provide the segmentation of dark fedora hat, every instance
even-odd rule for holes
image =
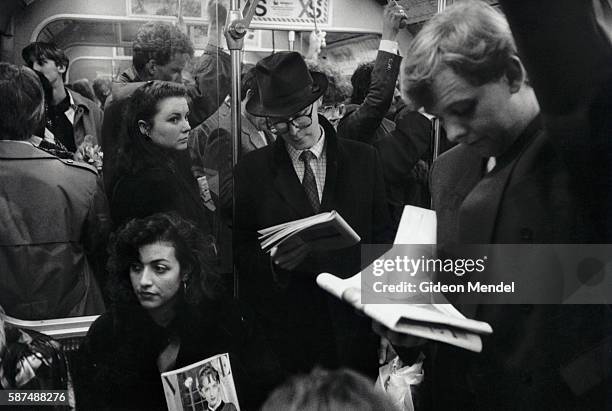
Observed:
[[[256,64],[255,71],[257,87],[246,106],[247,111],[253,115],[263,117],[287,117],[303,109],[311,104],[324,94],[328,85],[328,78],[322,73],[309,71],[305,62],[301,55],[296,52],[278,52],[261,60]]]

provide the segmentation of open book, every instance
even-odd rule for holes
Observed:
[[[299,237],[302,241],[311,243],[314,250],[330,250],[344,248],[356,244],[360,241],[360,237],[336,211],[322,213],[302,219],[292,221],[263,229],[258,231],[262,249],[268,253],[274,247],[295,236]]]
[[[221,409],[228,411],[240,411],[239,405],[228,353],[217,355],[176,370],[162,373],[161,375],[164,392],[169,411],[198,410],[207,410],[208,408]]]
[[[370,317],[393,331],[454,345],[471,351],[478,352],[482,351],[482,341],[479,335],[493,333],[492,327],[487,323],[466,318],[451,304],[411,304],[392,301],[388,304],[361,304],[362,288],[361,272],[348,279],[342,279],[328,273],[322,273],[317,278],[318,285],[336,297],[350,303]],[[436,237],[436,217],[434,211],[412,206],[406,206],[402,215],[395,240],[395,244],[418,244],[435,243]]]

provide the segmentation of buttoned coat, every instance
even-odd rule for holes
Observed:
[[[237,188],[236,209],[236,240],[241,296],[250,302],[259,315],[268,335],[274,340],[280,357],[289,372],[309,370],[316,363],[331,367],[341,364],[352,366],[367,372],[376,368],[375,341],[371,336],[368,321],[357,317],[349,307],[329,296],[315,284],[316,274],[327,272],[346,278],[358,272],[361,266],[360,245],[330,252],[311,253],[294,271],[288,272],[277,268],[272,271],[270,257],[261,251],[257,237],[257,230],[313,215],[313,210],[293,166],[282,139],[278,138],[274,144],[247,154],[239,163],[235,171]],[[390,243],[392,239],[381,168],[376,151],[362,143],[336,138],[333,127],[320,115],[319,120],[325,130],[327,161],[325,182],[320,212],[336,210],[357,233],[361,238],[361,244]]]

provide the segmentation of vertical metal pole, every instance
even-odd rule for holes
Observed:
[[[289,51],[294,51],[295,37],[296,33],[294,30],[290,30],[288,33],[288,39]]]
[[[231,49],[231,80],[232,84],[231,91],[231,124],[232,146],[232,170],[237,163],[239,158],[241,143],[240,139],[241,135],[241,101],[240,97],[241,93],[241,49]],[[234,235],[232,235],[233,286],[233,292],[234,298],[239,299],[239,285],[237,268],[235,263],[236,259],[234,255],[235,251],[235,246]],[[236,217],[236,185],[234,180],[232,198],[232,221],[235,225]],[[230,7],[231,11],[239,11],[240,7],[239,0],[230,0]],[[232,179],[234,177],[232,172]]]
[[[433,130],[434,134],[432,156],[432,163],[437,158],[440,152],[441,128],[440,121],[437,117],[433,119]],[[446,8],[447,4],[447,0],[437,0],[437,13],[442,12]]]

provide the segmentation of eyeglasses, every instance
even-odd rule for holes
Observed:
[[[276,118],[266,118],[266,124],[269,130],[275,134],[288,132],[289,128],[289,124],[293,125],[295,128],[302,129],[307,127],[311,125],[312,121],[313,105],[311,105],[309,111],[294,118],[284,119],[280,120]]]

